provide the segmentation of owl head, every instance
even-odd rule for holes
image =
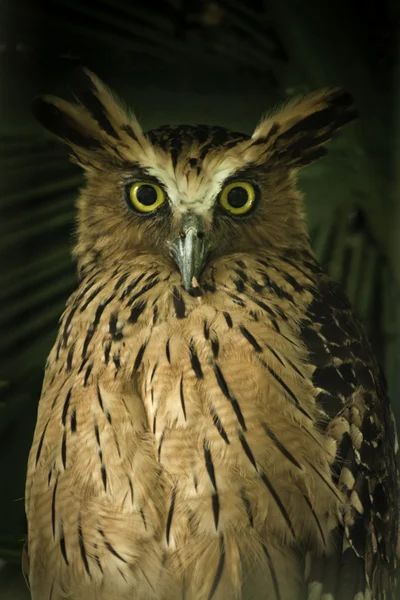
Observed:
[[[84,169],[86,181],[78,202],[78,237],[75,253],[82,268],[96,261],[104,269],[118,261],[132,261],[136,256],[146,254],[180,270],[184,287],[190,291],[207,263],[220,256],[240,252],[274,251],[307,246],[308,240],[301,198],[296,188],[296,175],[300,169],[326,154],[325,146],[336,129],[356,117],[351,94],[341,89],[326,89],[291,101],[276,113],[262,119],[251,136],[216,126],[173,126],[161,127],[144,133],[134,116],[127,111],[104,84],[88,70],[80,69],[72,79],[72,89],[76,99],[74,103],[50,96],[38,97],[33,104],[34,113],[41,123],[70,147],[72,159]]]

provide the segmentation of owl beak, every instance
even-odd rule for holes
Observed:
[[[188,215],[183,219],[179,236],[173,243],[172,250],[173,257],[181,273],[184,287],[188,292],[192,292],[198,285],[198,279],[204,267],[209,255],[210,248],[205,235],[204,227],[200,218],[196,215]]]

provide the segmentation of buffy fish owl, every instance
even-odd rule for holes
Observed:
[[[287,103],[282,110],[262,120],[251,136],[214,126],[166,126],[144,132],[103,83],[84,68],[73,77],[74,103],[47,95],[34,101],[34,113],[41,123],[69,146],[73,161],[83,168],[86,180],[79,197],[76,247],[79,282],[61,317],[58,336],[48,358],[27,473],[26,504],[28,531],[22,563],[33,600],[392,600],[400,598],[397,570],[399,493],[395,423],[378,363],[346,297],[318,264],[311,248],[296,178],[300,169],[323,156],[335,130],[355,118],[352,97],[342,89],[325,89]]]

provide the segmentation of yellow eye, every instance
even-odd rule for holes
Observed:
[[[221,191],[219,202],[223,208],[233,215],[238,216],[246,214],[253,206],[255,202],[256,194],[254,187],[250,183],[242,181],[237,181],[229,184]]]
[[[132,185],[129,190],[129,198],[132,205],[138,212],[146,214],[152,212],[165,202],[165,195],[161,187],[153,183],[143,181],[141,182],[137,182]]]

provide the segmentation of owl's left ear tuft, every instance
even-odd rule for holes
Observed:
[[[119,112],[118,101],[113,97],[112,93],[107,86],[103,83],[92,73],[88,69],[81,67],[77,67],[70,76],[70,82],[71,88],[77,100],[86,108],[102,130],[107,134],[116,140],[120,140],[120,137],[116,130],[115,124],[112,123],[112,112]]]
[[[309,164],[326,154],[325,144],[331,139],[337,129],[350,122],[358,116],[352,95],[347,91],[340,88],[325,89],[292,101],[277,114],[262,121],[256,129],[252,137],[252,146],[264,146],[264,155],[269,149],[268,156],[272,155],[290,168],[299,168]]]

